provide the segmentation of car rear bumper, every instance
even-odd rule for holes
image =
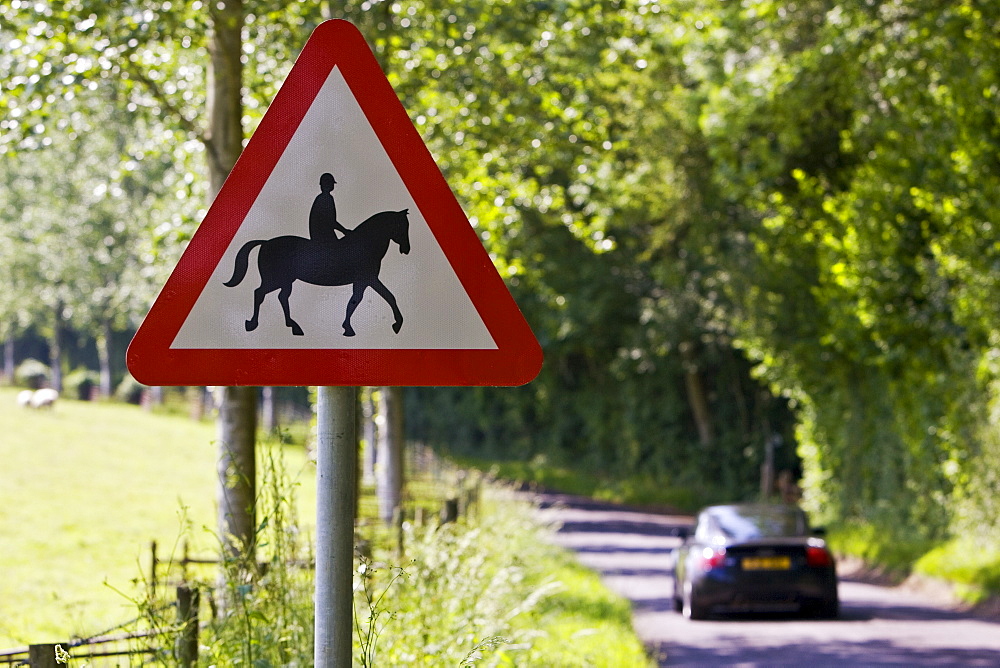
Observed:
[[[702,608],[711,613],[732,612],[763,612],[786,613],[810,610],[827,612],[836,607],[838,598],[835,577],[824,573],[807,573],[792,574],[785,580],[762,581],[758,578],[737,575],[708,573],[694,585],[692,594]]]

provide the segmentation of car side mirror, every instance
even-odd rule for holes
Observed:
[[[827,530],[826,527],[811,527],[810,531],[811,535],[821,538],[825,538],[827,534]]]

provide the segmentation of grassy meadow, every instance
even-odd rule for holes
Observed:
[[[137,616],[135,605],[125,597],[139,591],[133,581],[149,573],[150,541],[158,541],[160,559],[166,559],[182,535],[189,535],[193,553],[215,553],[215,429],[213,420],[197,422],[184,417],[152,414],[134,406],[60,399],[53,410],[29,410],[16,406],[16,389],[0,387],[0,648],[93,635]],[[300,485],[297,495],[303,525],[313,525],[315,497],[313,467],[300,446],[283,448],[286,470]]]

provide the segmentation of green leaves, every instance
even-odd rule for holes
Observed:
[[[879,503],[910,508],[914,525],[934,514],[922,499],[946,498],[963,475],[945,472],[974,460],[983,411],[970,402],[976,378],[991,380],[998,317],[1000,163],[996,102],[1000,92],[1000,10],[975,1],[846,4],[830,0],[719,2],[550,2],[401,0],[344,5],[343,16],[359,24],[546,349],[547,366],[533,386],[505,393],[449,391],[435,431],[531,456],[543,449],[609,469],[681,463],[685,476],[732,480],[734,493],[754,489],[757,450],[769,431],[791,432],[785,417],[766,420],[762,396],[782,396],[797,405],[811,504],[866,515]],[[12,2],[0,7],[6,49],[0,55],[0,148],[7,156],[0,235],[24,253],[0,250],[0,264],[11,280],[51,304],[57,295],[82,323],[99,301],[107,313],[136,315],[201,215],[205,36],[210,7],[197,3],[86,2]],[[327,4],[246,2],[244,126],[252,129]],[[699,450],[689,386],[692,371],[708,381],[706,395],[718,442]],[[0,312],[30,322],[34,304],[0,296]],[[88,252],[55,254],[53,249],[70,239]]]
[[[982,231],[988,207],[976,205],[996,190],[991,157],[970,155],[994,145],[994,126],[983,122],[983,100],[989,100],[997,72],[979,59],[995,47],[991,30],[996,21],[970,2],[951,5],[876,3],[856,9],[819,2],[775,14],[770,2],[718,10],[723,27],[707,27],[699,49],[706,67],[698,85],[704,104],[700,117],[720,190],[744,207],[744,224],[754,251],[748,262],[728,263],[752,289],[732,292],[737,339],[760,363],[759,372],[786,393],[801,398],[811,406],[801,429],[815,504],[870,518],[880,514],[879,507],[911,509],[913,522],[932,533],[948,522],[917,499],[951,493],[939,461],[955,462],[954,450],[969,446],[944,436],[979,420],[957,397],[969,395],[970,361],[983,352],[995,311],[985,300],[976,308],[981,318],[967,318],[969,304],[991,292],[992,275],[976,258],[990,257],[993,235]]]

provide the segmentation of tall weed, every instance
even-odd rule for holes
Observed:
[[[285,666],[309,666],[313,659],[313,621],[312,596],[314,576],[310,564],[312,557],[300,531],[295,510],[295,485],[287,473],[280,445],[263,450],[261,490],[257,503],[258,522],[255,551],[241,550],[240,555],[256,553],[259,563],[248,563],[243,556],[226,557],[223,563],[222,586],[216,589],[216,597],[224,602],[220,615],[214,618],[202,635],[203,645],[200,660],[208,665]]]
[[[430,528],[405,527],[408,562],[400,567],[374,567],[363,563],[356,580],[359,644],[366,662],[362,665],[474,665],[493,666],[506,661],[505,655],[528,646],[535,632],[517,628],[512,621],[532,610],[539,600],[558,585],[548,582],[532,582],[519,549],[534,533],[528,520],[494,509],[478,527],[458,522]]]

